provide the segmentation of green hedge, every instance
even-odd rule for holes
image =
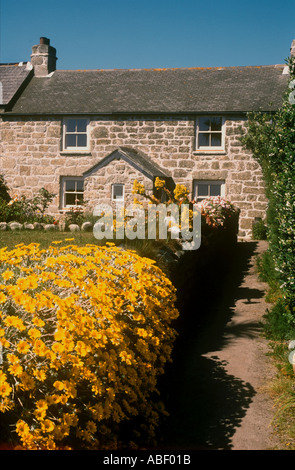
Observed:
[[[267,216],[267,237],[269,244],[269,251],[275,271],[278,275],[280,299],[272,314],[277,311],[276,316],[283,316],[289,329],[293,330],[295,323],[295,217],[295,193],[294,189],[295,179],[295,105],[289,101],[290,87],[286,92],[282,106],[277,112],[266,114],[261,112],[249,114],[248,131],[242,140],[246,147],[252,151],[254,158],[261,164],[266,186],[266,194],[269,202]],[[294,59],[289,59],[290,82],[295,79],[294,66]]]

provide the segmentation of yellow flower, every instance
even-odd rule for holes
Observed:
[[[37,329],[36,328],[32,328],[28,330],[28,334],[31,339],[36,339],[40,337],[41,336],[41,332]]]
[[[26,342],[24,340],[20,340],[17,346],[17,351],[21,354],[27,354],[27,353],[30,349],[30,345]]]
[[[60,424],[62,425],[56,425],[54,429],[54,438],[59,441],[62,441],[63,438],[69,435],[70,431],[70,427],[65,424]]]
[[[133,364],[132,363],[132,356],[125,351],[122,351],[119,355],[119,356],[122,360],[124,363],[125,361],[127,365]]]
[[[38,276],[36,275],[31,275],[26,278],[19,278],[16,283],[16,284],[20,289],[25,290],[32,289],[36,289],[38,286]]]
[[[91,348],[82,341],[78,341],[76,346],[77,354],[83,357],[87,355],[90,352]]]
[[[78,417],[75,415],[67,413],[66,412],[63,416],[64,425],[65,423],[68,426],[77,426],[78,422]]]
[[[11,315],[13,316],[7,316],[4,322],[6,325],[7,326],[11,326],[16,328],[21,331],[24,331],[26,328],[22,321],[19,317],[15,316]]]
[[[71,381],[65,381],[64,386],[66,393],[70,398],[75,398],[77,394],[76,388],[74,383]]]
[[[22,374],[23,370],[22,366],[19,364],[12,364],[8,369],[10,373],[16,376],[20,376]]]
[[[0,403],[0,412],[5,413],[7,411],[9,411],[15,407],[14,401],[13,401],[7,398],[3,398]]]
[[[155,182],[155,187],[156,189],[160,189],[164,187],[166,183],[165,180],[162,180],[158,177],[156,177]]]
[[[138,194],[143,195],[145,194],[145,189],[144,185],[140,183],[136,180],[134,180],[132,193],[134,194]]]
[[[38,409],[47,410],[48,406],[47,401],[42,399],[41,399],[36,402],[36,406]]]
[[[38,339],[35,342],[34,347],[34,351],[38,356],[42,356],[41,357],[46,355],[47,350],[46,346],[42,340]]]
[[[186,187],[186,186],[179,184],[177,184],[174,190],[174,196],[177,201],[182,200],[180,199],[185,199],[187,198],[189,194],[189,190]]]
[[[173,285],[159,268],[150,260],[142,258],[134,251],[124,250],[112,244],[102,247],[90,244],[82,247],[53,243],[49,249],[42,250],[36,245],[20,246],[10,253],[0,249],[0,261],[1,271],[8,271],[0,283],[0,291],[9,302],[1,305],[1,318],[0,341],[7,349],[5,359],[0,369],[0,381],[2,396],[0,400],[0,411],[9,410],[15,400],[15,416],[23,416],[21,403],[25,403],[26,419],[32,424],[32,430],[22,419],[17,422],[17,430],[23,448],[31,450],[64,448],[72,426],[76,427],[74,434],[81,447],[94,448],[101,434],[106,441],[112,434],[110,429],[103,425],[103,421],[116,422],[136,416],[141,410],[150,417],[148,425],[153,429],[157,420],[150,398],[156,388],[158,375],[163,373],[165,362],[169,360],[175,335],[170,323],[178,314],[173,305],[176,299]],[[82,407],[78,393],[82,388],[87,395],[88,411]],[[28,294],[23,290],[35,288],[39,291]],[[9,271],[14,272],[15,276],[9,280]],[[143,192],[144,186],[139,184],[138,190]],[[24,329],[22,337],[17,330]],[[5,338],[7,330],[10,343]]]
[[[2,277],[4,280],[8,280],[14,277],[14,275],[13,271],[12,271],[8,269],[6,271],[2,273]]]
[[[64,345],[60,343],[56,342],[52,345],[52,348],[51,348],[53,352],[58,354],[62,353],[65,349]]]
[[[54,333],[54,337],[56,341],[60,341],[64,339],[66,334],[66,331],[64,329],[60,328]]]
[[[1,292],[0,293],[0,303],[2,303],[6,302],[7,298],[5,294]]]
[[[1,397],[5,397],[9,396],[12,391],[12,389],[10,385],[6,382],[4,382],[4,381],[0,383],[0,395]]]
[[[59,381],[55,381],[53,385],[56,389],[60,391],[64,389],[64,385],[63,382]]]
[[[20,388],[24,390],[30,390],[34,389],[35,383],[32,377],[31,377],[25,372],[20,376],[21,382],[19,385]]]
[[[20,362],[20,358],[19,360],[18,356],[14,355],[15,354],[8,353],[6,357],[10,364],[16,364]]]
[[[16,430],[17,434],[18,434],[24,437],[25,436],[29,434],[30,430],[30,429],[27,423],[22,420],[18,420],[17,424],[16,425]]]
[[[45,326],[45,322],[41,319],[37,317],[35,317],[34,319],[33,317],[32,323],[36,326],[41,327]]]
[[[37,420],[41,421],[45,418],[46,414],[46,409],[41,408],[37,408],[34,412],[34,414]]]
[[[46,379],[46,374],[44,370],[41,370],[35,369],[33,373],[34,375],[37,379],[38,380],[42,382],[44,382]]]
[[[144,337],[144,338],[148,336],[148,334],[146,330],[142,328],[137,328],[137,334],[142,337]]]

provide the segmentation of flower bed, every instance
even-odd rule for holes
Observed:
[[[120,426],[136,417],[148,436],[153,436],[159,417],[160,406],[155,399],[158,376],[164,372],[165,363],[169,361],[175,335],[171,322],[179,315],[174,306],[175,290],[171,283],[151,260],[139,257],[135,252],[120,249],[110,244],[104,247],[89,245],[80,248],[74,245],[60,246],[57,241],[47,250],[40,250],[38,244],[20,245],[11,251],[0,249],[0,309],[0,338],[2,353],[0,357],[0,413],[14,424],[16,440],[25,449],[94,449],[120,446]]]

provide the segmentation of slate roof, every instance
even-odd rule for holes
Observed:
[[[130,164],[137,169],[146,176],[151,179],[156,177],[169,178],[170,174],[162,169],[145,154],[138,150],[131,148],[124,147],[120,147],[101,160],[87,171],[83,173],[83,176],[87,177],[101,168],[107,165],[112,161],[116,159],[122,159]]]
[[[10,111],[19,114],[77,114],[156,113],[233,113],[253,111],[257,110],[268,111],[274,110],[281,106],[283,94],[287,87],[288,75],[283,73],[284,65],[264,66],[167,69],[131,69],[72,71],[58,70],[48,77],[34,77]]]
[[[28,77],[31,71],[31,70],[26,67],[26,65],[12,64],[0,64],[0,81],[2,85],[2,102],[0,94],[0,105],[7,105],[11,100],[24,82]]]

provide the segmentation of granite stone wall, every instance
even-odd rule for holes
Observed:
[[[227,117],[226,124],[225,147],[224,151],[195,151],[195,120],[193,116],[145,116],[109,118],[102,116],[91,116],[89,124],[89,150],[77,153],[62,150],[63,119],[58,117],[44,118],[11,117],[1,115],[0,120],[0,174],[4,175],[13,195],[25,194],[31,198],[42,186],[57,195],[48,211],[57,217],[61,214],[60,199],[60,182],[62,176],[80,176],[106,156],[121,146],[141,150],[166,171],[170,173],[175,183],[185,184],[192,193],[194,180],[220,180],[225,182],[225,196],[241,209],[239,237],[247,239],[251,236],[252,223],[255,217],[264,217],[267,204],[260,167],[252,157],[250,153],[243,148],[240,141],[241,130],[245,127],[245,117]],[[111,195],[111,184],[124,182],[127,201],[134,199],[131,193],[133,180],[137,179],[151,187],[151,181],[122,160],[112,162],[107,166],[100,169],[85,180],[85,198],[92,208],[97,202],[107,202]]]

